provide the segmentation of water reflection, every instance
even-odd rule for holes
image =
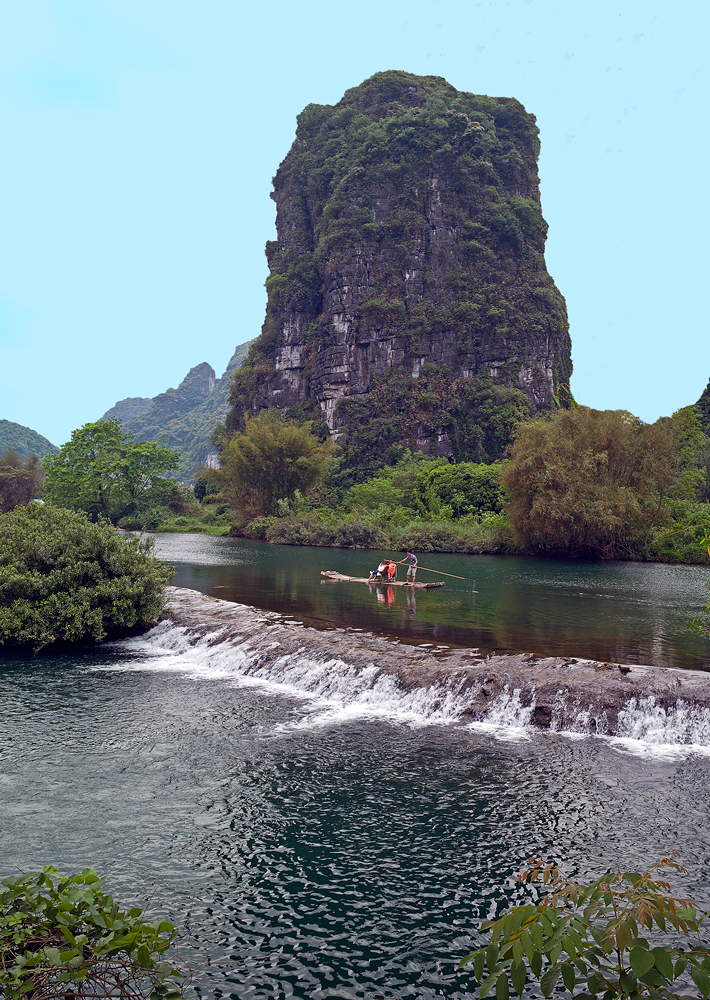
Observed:
[[[222,598],[294,615],[311,624],[349,626],[391,634],[410,642],[437,642],[488,649],[522,650],[544,655],[570,655],[613,661],[710,670],[710,643],[689,632],[689,620],[700,611],[708,569],[700,567],[483,556],[426,555],[427,570],[418,571],[423,582],[437,580],[437,570],[476,580],[476,584],[446,578],[445,588],[418,591],[412,603],[395,587],[393,597],[382,587],[373,593],[365,584],[325,581],[320,574],[324,568],[352,576],[367,577],[370,567],[392,553],[268,545],[264,543],[198,536],[158,535],[160,556],[175,565],[178,571],[174,583]]]

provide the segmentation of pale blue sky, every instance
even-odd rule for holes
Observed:
[[[649,421],[697,399],[710,377],[710,340],[707,317],[708,4],[686,0],[673,4],[644,0],[600,0],[588,5],[558,0],[488,0],[397,3],[369,0],[354,4],[274,2],[250,6],[224,0],[30,0],[21,4],[5,1],[0,12],[0,98],[4,151],[0,167],[0,417],[32,427],[57,444],[125,396],[152,396],[179,383],[190,367],[207,360],[220,375],[236,345],[258,334],[264,316],[265,241],[274,237],[275,206],[269,197],[271,179],[293,140],[296,116],[307,103],[332,103],[372,73],[390,68],[442,76],[461,91],[518,98],[538,119],[542,145],[540,168],[543,212],[549,224],[546,263],[568,304],[575,366],[572,387],[579,401],[600,408],[626,408]]]

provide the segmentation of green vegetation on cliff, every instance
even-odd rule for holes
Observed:
[[[343,397],[337,406],[346,416],[348,431],[342,442],[342,477],[346,484],[361,482],[385,465],[393,464],[407,450],[415,452],[425,446],[430,454],[437,452],[437,433],[447,427],[450,445],[447,449],[455,461],[492,462],[502,457],[518,423],[529,416],[529,401],[519,390],[502,386],[485,374],[471,378],[453,377],[449,367],[426,365],[419,377],[397,376],[390,371],[375,379],[371,391],[363,395]]]
[[[227,415],[230,377],[246,357],[249,343],[237,346],[221,379],[215,379],[214,370],[206,363],[193,367],[177,389],[169,389],[153,399],[131,398],[121,401],[103,415],[102,420],[117,418],[123,421],[124,428],[136,441],[161,442],[180,453],[180,465],[173,475],[177,481],[185,483],[194,481],[197,468],[216,455],[216,449],[212,442],[215,426],[223,422]]]
[[[698,401],[695,405],[699,414],[701,427],[706,433],[710,433],[710,380]]]

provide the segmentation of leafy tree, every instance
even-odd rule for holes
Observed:
[[[430,510],[433,508],[431,502],[433,498],[450,509],[456,518],[473,517],[489,512],[498,513],[502,510],[503,499],[500,488],[500,464],[485,465],[466,462],[452,465],[441,463],[429,468],[420,478],[419,491]]]
[[[37,455],[32,454],[23,462],[19,454],[13,449],[8,449],[0,458],[0,511],[6,512],[18,505],[25,505],[31,500],[41,495],[44,473]]]
[[[612,871],[585,885],[566,878],[559,869],[536,858],[528,859],[532,867],[519,876],[518,882],[532,882],[541,877],[545,885],[550,880],[552,892],[537,905],[516,906],[497,919],[485,921],[481,930],[490,931],[490,943],[462,959],[459,968],[473,962],[473,972],[480,985],[478,995],[481,1000],[495,988],[497,1000],[507,1000],[510,987],[522,997],[528,976],[539,983],[544,997],[550,997],[561,977],[567,992],[581,998],[603,997],[609,1000],[646,997],[673,1000],[672,986],[688,973],[704,1000],[710,996],[710,951],[700,938],[702,918],[692,900],[673,895],[671,885],[657,875],[665,868],[687,876],[688,872],[672,857],[663,857],[645,873]],[[644,934],[656,929],[667,934],[670,929],[687,938],[698,937],[688,950],[675,944],[651,944]]]
[[[143,540],[117,535],[108,522],[91,523],[86,514],[36,503],[31,503],[0,516],[0,644],[8,641],[31,645],[37,649],[54,642],[100,641],[109,634],[119,634],[133,627],[150,625],[160,616],[164,605],[164,588],[173,574],[172,570],[151,556],[152,539]]]
[[[142,494],[154,485],[162,473],[178,468],[180,461],[179,453],[155,442],[138,442],[123,430],[119,420],[113,419],[86,424],[72,433],[71,440],[62,447],[58,454],[46,457],[44,463],[46,475],[45,486],[48,498],[55,504],[76,510],[83,510],[93,517],[104,517],[115,521],[130,510],[140,499]]]
[[[297,489],[304,493],[322,477],[332,456],[333,447],[331,442],[320,442],[310,431],[310,425],[299,426],[285,419],[275,410],[264,410],[255,417],[247,418],[244,430],[233,435],[221,452],[219,470],[205,470],[206,475],[219,485],[232,506],[248,518],[274,513],[278,499],[291,500]]]
[[[131,1000],[178,1000],[183,996],[177,981],[184,976],[174,963],[165,960],[165,954],[175,939],[176,929],[167,921],[147,922],[141,908],[126,909],[103,890],[104,879],[86,867],[80,874],[61,876],[54,866],[44,866],[41,870],[3,879],[0,891],[0,995],[8,1000],[65,1000],[74,996]]]
[[[520,544],[572,555],[611,557],[646,554],[654,529],[670,520],[667,504],[671,498],[691,498],[703,478],[687,464],[697,444],[691,408],[649,426],[625,411],[598,411],[583,406],[557,411],[552,418],[536,419],[520,425],[511,452],[511,460],[502,474],[511,525]]]

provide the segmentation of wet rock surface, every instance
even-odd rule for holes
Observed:
[[[528,652],[483,654],[479,650],[427,645],[411,646],[396,640],[353,629],[320,630],[294,622],[280,614],[215,599],[192,590],[168,587],[169,600],[165,618],[185,629],[186,642],[247,647],[256,668],[293,655],[328,664],[337,659],[358,672],[375,666],[380,673],[395,677],[400,690],[437,689],[457,696],[463,718],[486,720],[514,691],[522,709],[528,708],[527,721],[540,728],[571,729],[602,734],[617,734],[620,713],[650,698],[656,712],[710,710],[710,675],[702,672],[559,657],[538,657]]]

